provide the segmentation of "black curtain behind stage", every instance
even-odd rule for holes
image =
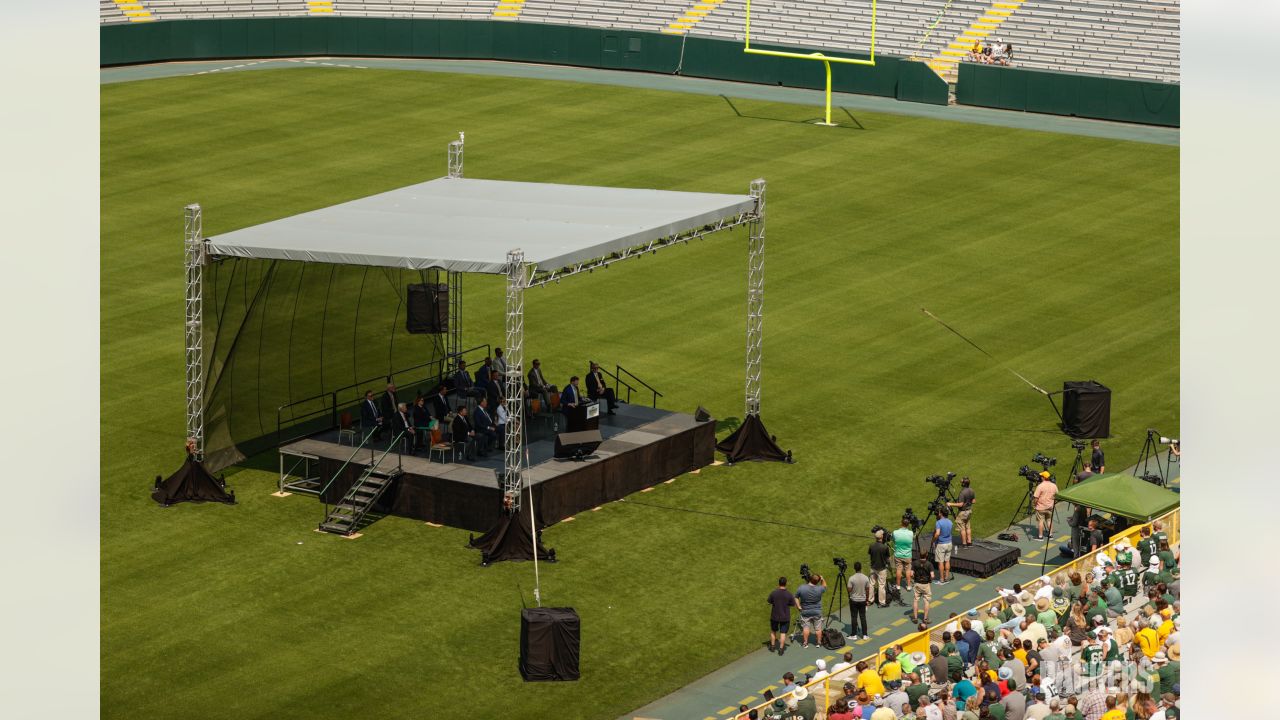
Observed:
[[[223,484],[209,473],[202,464],[194,460],[189,454],[187,459],[177,471],[156,486],[151,497],[163,506],[168,506],[182,502],[218,502],[235,505],[234,493],[228,492]]]
[[[716,445],[716,450],[726,455],[727,461],[733,463],[747,460],[768,461],[789,461],[790,455],[779,448],[757,415],[751,414],[732,434]]]

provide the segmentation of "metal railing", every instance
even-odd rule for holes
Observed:
[[[631,394],[634,389],[631,385],[620,379],[623,374],[641,385],[652,393],[652,407],[656,408],[657,398],[664,396],[660,392],[631,372],[619,365],[616,365],[615,382],[615,398],[618,392],[617,383],[620,383],[626,386],[628,390],[626,402],[631,403]]]
[[[1108,544],[1053,569],[1050,578],[1062,573],[1081,572],[1091,567],[1099,553],[1112,551],[1119,540],[1140,534],[1142,527],[1149,527],[1158,522],[1167,536],[1170,546],[1180,543],[1180,507],[1146,524],[1134,526],[1112,536]],[[867,662],[871,667],[879,669],[884,660],[886,651],[900,645],[905,653],[921,651],[928,657],[930,644],[941,644],[941,636],[946,626],[967,615],[968,610],[924,630],[912,632],[880,646],[875,653],[854,661],[854,667],[859,662]],[[836,699],[843,696],[843,684],[857,674],[853,666],[838,673],[814,680],[804,685],[807,691],[815,695],[820,689],[822,694],[816,697],[820,715]],[[1046,583],[1038,578],[1021,585],[1024,592],[1034,594]],[[997,597],[971,608],[981,615],[984,610],[1004,602],[1003,598]],[[773,700],[750,707],[763,716]],[[743,712],[730,716],[736,719],[746,717],[747,713]],[[785,699],[791,696],[790,692],[775,697]],[[834,682],[836,689],[834,693],[830,690]]]
[[[395,449],[397,456],[397,469],[403,471],[403,452],[399,449],[407,431],[401,431],[382,452],[381,456],[376,456],[376,449],[370,446],[370,464],[362,474],[362,478],[352,485],[335,504],[340,504],[345,497],[351,494],[354,489],[358,488],[369,475],[380,467],[383,460]],[[327,491],[348,466],[373,435],[371,430],[360,445],[334,474],[321,490],[319,494],[324,508],[324,519],[328,520],[330,512],[330,504],[326,497]]]
[[[385,381],[387,377],[394,378],[425,368],[434,366],[434,372],[402,383],[405,387],[433,383],[438,384],[447,379],[448,366],[456,366],[456,359],[466,359],[468,355],[483,351],[485,358],[490,355],[491,346],[487,343],[424,363],[395,371],[388,375],[381,375],[369,378],[303,399],[291,402],[277,407],[276,447],[318,432],[335,429],[339,426],[339,416],[341,407],[358,405],[363,396],[361,389]],[[327,415],[329,420],[326,426],[286,437],[286,426],[295,427],[309,422],[323,420]],[[293,408],[317,401],[326,401],[319,408],[300,413],[292,412]],[[341,393],[348,393],[357,391],[346,398],[340,399]],[[285,412],[290,411],[286,419]]]

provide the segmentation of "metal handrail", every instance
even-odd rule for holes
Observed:
[[[356,456],[365,446],[373,436],[375,431],[371,429],[362,439],[360,445],[354,448],[352,453],[347,459],[338,469],[330,479],[319,491],[319,495],[326,507],[326,517],[328,513],[328,505],[327,500],[324,500],[324,494],[336,479],[345,469]],[[372,456],[373,448],[370,448],[372,461]]]
[[[619,386],[625,386],[628,391],[626,400],[629,404],[631,396],[631,393],[637,389],[624,381],[622,381],[618,375],[602,367],[601,366],[600,371],[614,380],[615,384],[614,388],[615,398],[619,395]]]
[[[491,346],[486,343],[456,353],[443,356],[438,359],[392,372],[390,375],[382,375],[337,388],[331,391],[288,403],[277,408],[276,446],[280,446],[289,440],[283,439],[283,412],[291,407],[329,397],[328,406],[297,415],[290,415],[290,423],[294,424],[321,417],[326,414],[332,415],[328,430],[338,426],[339,400],[337,394],[388,378],[433,365],[438,367],[436,375],[431,375],[404,383],[407,386],[426,383],[433,380],[437,383],[443,382],[446,377],[446,363],[482,349],[486,357],[491,354]],[[358,402],[359,398],[353,398],[350,402]]]
[[[391,442],[379,457],[374,460],[372,447],[371,449],[371,463],[364,473],[362,478],[344,493],[344,499],[362,484],[364,479],[374,472],[392,450],[399,447],[400,442],[408,430],[402,430]],[[325,486],[320,495],[325,508],[324,517],[328,520],[329,512],[329,505],[323,494],[355,455],[354,453]],[[398,458],[397,468],[403,470],[403,453],[397,450]],[[369,435],[372,436],[372,430]]]
[[[633,373],[619,365],[615,365],[619,376],[625,372],[629,377],[645,387],[653,393],[652,407],[656,408],[656,401],[658,397],[662,397],[664,395],[658,391]],[[631,397],[629,393],[628,400]]]

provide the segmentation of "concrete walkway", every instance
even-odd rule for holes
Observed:
[[[166,77],[302,67],[331,67],[366,69],[385,69],[497,76],[562,81],[668,91],[805,105],[823,106],[823,91],[704,79],[654,73],[495,61],[367,58],[323,58],[180,62],[100,69],[100,85]],[[907,102],[878,96],[832,93],[833,106],[855,110],[1130,141],[1177,146],[1180,141],[1180,129],[957,105],[944,106]]]
[[[667,696],[623,716],[629,720],[721,720],[733,718],[740,704],[754,705],[763,702],[763,691],[770,688],[776,692],[784,672],[792,671],[798,680],[815,669],[815,661],[822,657],[829,665],[845,651],[852,651],[856,660],[872,654],[881,646],[895,641],[912,630],[908,617],[911,611],[909,594],[903,594],[908,607],[868,608],[867,617],[872,637],[867,641],[856,641],[835,652],[812,645],[806,649],[789,643],[784,656],[767,650],[767,634],[762,633],[761,648]],[[1035,542],[1035,520],[1029,517],[1010,526],[1003,531],[1018,534],[1019,542],[999,541],[994,534],[987,539],[1018,547],[1022,551],[1019,563],[985,580],[956,574],[947,585],[934,585],[932,607],[929,615],[931,626],[940,623],[952,612],[960,614],[995,597],[997,586],[1006,587],[1036,579],[1071,560],[1059,554],[1057,545],[1069,539],[1068,513],[1070,505],[1060,503],[1055,516],[1053,539],[1046,558],[1044,541]],[[1179,465],[1175,463],[1171,471],[1170,488],[1179,488]],[[847,606],[840,614],[846,633],[849,629]],[[1131,466],[1124,473],[1134,473]],[[933,532],[931,524],[925,532]]]

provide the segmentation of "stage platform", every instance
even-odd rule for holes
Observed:
[[[1018,563],[1021,552],[1018,547],[990,540],[975,539],[970,547],[955,546],[952,553],[951,572],[981,578],[988,578],[1005,569]],[[921,538],[919,546],[921,554],[933,561],[932,537]]]
[[[599,429],[604,441],[593,456],[583,461],[554,460],[554,432],[546,419],[533,419],[527,444],[530,465],[525,472],[525,483],[531,486],[540,524],[545,526],[712,463],[715,443],[714,422],[698,422],[690,415],[623,403],[614,416],[601,415]],[[498,520],[502,505],[501,477],[504,454],[498,449],[472,463],[459,457],[449,463],[427,458],[425,449],[418,455],[388,453],[378,469],[388,471],[398,467],[403,471],[374,507],[374,512],[410,518],[481,532],[489,530]],[[350,444],[340,444],[335,430],[280,446],[281,457],[305,458],[314,462],[321,484],[338,475],[321,498],[335,504],[383,450],[364,448],[343,468],[354,451]],[[564,430],[564,417],[558,417],[559,429]]]

